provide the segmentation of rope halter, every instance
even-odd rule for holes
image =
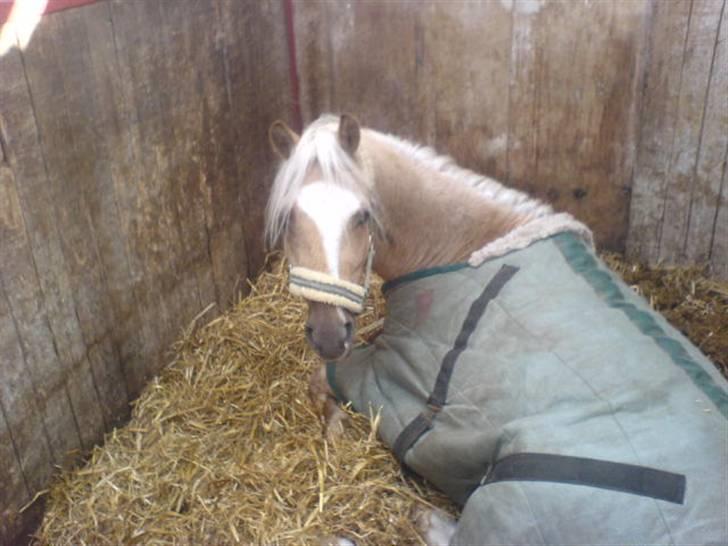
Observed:
[[[329,274],[303,267],[290,267],[289,272],[289,290],[292,295],[299,296],[309,300],[341,307],[355,314],[359,314],[363,311],[365,301],[369,291],[374,253],[373,239],[370,232],[364,284],[360,285],[333,276]]]

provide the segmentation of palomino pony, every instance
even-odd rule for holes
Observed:
[[[332,430],[340,426],[343,413],[336,401],[350,400],[357,411],[373,405],[382,411],[381,434],[405,468],[426,477],[465,508],[457,526],[439,513],[424,513],[419,523],[428,544],[533,544],[723,543],[728,535],[724,518],[728,487],[690,486],[710,473],[725,477],[728,405],[725,382],[699,352],[602,267],[593,253],[590,230],[566,213],[556,213],[547,204],[459,166],[434,151],[373,130],[361,128],[353,116],[326,116],[317,119],[299,136],[280,121],[270,126],[270,142],[282,160],[268,205],[266,231],[269,244],[281,242],[290,265],[290,290],[310,303],[305,333],[313,348],[328,364],[312,375],[310,394]],[[363,308],[372,269],[385,280],[389,315],[382,334],[370,348],[352,350],[356,316]]]

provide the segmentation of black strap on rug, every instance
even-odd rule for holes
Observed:
[[[458,335],[453,346],[444,357],[432,392],[427,400],[425,409],[403,429],[397,438],[393,446],[393,453],[404,467],[404,455],[421,436],[432,428],[432,419],[443,407],[447,400],[448,387],[457,359],[466,347],[471,334],[476,328],[490,301],[496,297],[504,286],[519,269],[516,267],[504,265],[488,283],[479,297],[472,303]]]
[[[634,494],[678,504],[683,504],[686,486],[686,476],[651,468],[614,462],[586,458],[536,453],[522,453],[508,456],[492,465],[478,486],[507,481],[536,481],[588,486]],[[481,294],[472,304],[453,346],[444,357],[432,392],[427,401],[425,409],[402,430],[393,446],[393,451],[405,471],[409,471],[404,461],[405,454],[421,436],[432,428],[434,418],[443,408],[447,400],[448,388],[458,357],[466,347],[469,339],[491,300],[497,297],[503,287],[518,271],[516,267],[504,265],[489,282]]]
[[[532,481],[561,483],[587,486],[639,495],[678,504],[683,504],[686,487],[686,477],[682,475],[641,466],[586,458],[537,453],[521,453],[507,456],[494,464],[481,482],[481,486],[506,481]]]

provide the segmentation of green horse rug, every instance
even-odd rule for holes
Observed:
[[[726,382],[704,355],[604,266],[587,243],[574,233],[562,232],[475,265],[461,264],[412,273],[385,285],[389,313],[382,334],[370,345],[355,350],[347,360],[327,366],[328,382],[341,401],[351,402],[356,411],[381,411],[380,434],[406,468],[430,481],[464,508],[451,545],[728,544],[728,398]]]

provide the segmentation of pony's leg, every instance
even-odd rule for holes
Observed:
[[[345,424],[348,418],[347,414],[340,406],[337,400],[333,398],[327,398],[324,408],[324,429],[328,439],[335,439],[343,433]]]
[[[457,521],[444,511],[434,508],[419,506],[414,511],[415,524],[427,546],[449,546],[451,540],[456,531]]]
[[[340,435],[343,431],[344,423],[348,417],[346,413],[339,405],[327,381],[325,366],[321,366],[311,374],[309,385],[309,395],[316,412],[320,417],[327,437],[332,439]]]

